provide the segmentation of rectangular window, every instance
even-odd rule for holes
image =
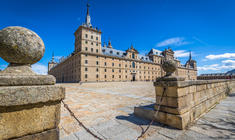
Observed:
[[[96,40],[98,40],[98,37],[96,37]]]
[[[96,46],[98,46],[98,43],[96,43]]]
[[[91,48],[91,52],[93,52],[93,48]]]
[[[121,64],[119,64],[119,67],[121,67]]]
[[[114,69],[112,69],[112,72],[114,72]]]
[[[97,73],[99,70],[97,67],[96,69]]]
[[[91,39],[93,39],[93,35],[91,35]]]
[[[96,77],[97,78],[100,76],[97,74]]]
[[[100,64],[98,63],[100,62],[96,61],[96,65]]]
[[[112,75],[112,78],[114,78],[114,75]]]
[[[85,41],[86,45],[88,42],[89,41]]]
[[[119,75],[119,78],[121,78],[121,75]]]
[[[88,64],[88,60],[85,60],[85,64]]]
[[[105,50],[105,49],[103,49],[102,51],[104,54]]]
[[[121,73],[121,70],[119,70],[119,73]]]
[[[108,76],[104,75],[104,79],[105,78]]]
[[[91,42],[91,45],[93,45],[93,42]]]
[[[85,34],[85,37],[88,38],[88,34]]]
[[[89,48],[85,47],[85,50],[88,51],[88,49]]]
[[[104,69],[104,72],[107,72],[107,69]]]
[[[104,62],[104,66],[108,65],[106,64],[108,63]]]
[[[85,74],[85,78],[88,78],[88,76],[89,75]]]
[[[88,68],[85,68],[85,71],[88,71]]]
[[[96,49],[96,53],[98,53],[98,49]]]
[[[114,63],[112,63],[112,66],[114,66]]]

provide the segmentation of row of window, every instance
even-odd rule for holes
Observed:
[[[88,78],[88,74],[85,74],[85,78],[87,79]],[[96,78],[99,78],[99,75],[97,73]],[[104,78],[107,78],[107,75],[104,75]],[[115,78],[115,75],[112,75],[112,78]],[[127,74],[125,77],[126,78],[128,78]],[[121,75],[119,75],[119,78],[121,78]],[[139,76],[140,79],[143,77]],[[146,77],[147,76],[144,76],[144,80]],[[150,78],[150,76],[147,77]],[[154,76],[151,77],[154,78]]]
[[[88,34],[85,34],[85,37],[88,38]],[[92,40],[94,38],[92,34],[91,37]],[[96,40],[98,40],[98,37],[96,37]]]
[[[88,47],[85,47],[85,51],[88,51]],[[95,49],[91,48],[91,52],[95,51],[93,50]],[[96,49],[96,53],[100,52],[98,51],[100,50]]]
[[[130,64],[130,69],[131,67],[134,68],[138,68],[133,61],[131,66]],[[88,64],[88,60],[85,60],[85,64]],[[107,66],[107,62],[104,62],[104,66]],[[97,66],[99,63],[99,61],[96,61]],[[112,63],[112,67],[113,66],[116,64]],[[121,64],[119,64],[119,67],[121,67]],[[127,67],[127,64],[125,64],[125,67]],[[144,65],[144,70],[146,68]],[[141,66],[138,67],[141,69]],[[158,69],[156,68],[154,69],[156,70]],[[154,68],[151,69],[153,70]],[[149,70],[149,67],[148,68]]]
[[[85,44],[88,44],[88,41],[85,41]],[[91,41],[91,45],[94,45],[93,41],[92,43]],[[98,43],[96,43],[96,46],[98,46]]]

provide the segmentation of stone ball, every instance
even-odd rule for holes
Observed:
[[[17,26],[10,26],[0,30],[0,57],[9,63],[16,64],[33,64],[39,61],[43,56],[45,51],[45,47],[43,42],[39,36],[34,32],[26,28]]]
[[[162,65],[163,70],[168,74],[166,75],[170,75],[174,72],[175,72],[177,67],[174,61],[172,60],[165,60]]]

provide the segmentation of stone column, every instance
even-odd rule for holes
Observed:
[[[50,75],[39,75],[33,72],[30,65],[38,62],[43,56],[45,48],[43,42],[37,34],[32,31],[22,27],[7,27],[0,31],[0,57],[9,63],[9,66],[4,70],[0,72],[0,139],[4,139],[37,140],[59,140],[59,131],[58,126],[60,119],[60,112],[61,102],[65,96],[65,89],[55,85],[55,78]]]

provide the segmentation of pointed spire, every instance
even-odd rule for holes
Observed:
[[[87,13],[85,22],[87,23],[85,23],[87,27],[91,27],[92,26],[91,23],[91,18],[89,14],[89,8],[90,6],[88,2],[87,5]]]
[[[109,38],[108,47],[108,48],[112,48],[111,41]]]
[[[189,60],[192,60],[192,57],[191,52],[190,50],[189,56]]]
[[[132,42],[131,44],[131,49],[134,49]]]
[[[51,62],[54,62],[54,50],[52,54],[52,58]]]
[[[105,49],[106,47],[106,43],[104,41],[103,46]]]

